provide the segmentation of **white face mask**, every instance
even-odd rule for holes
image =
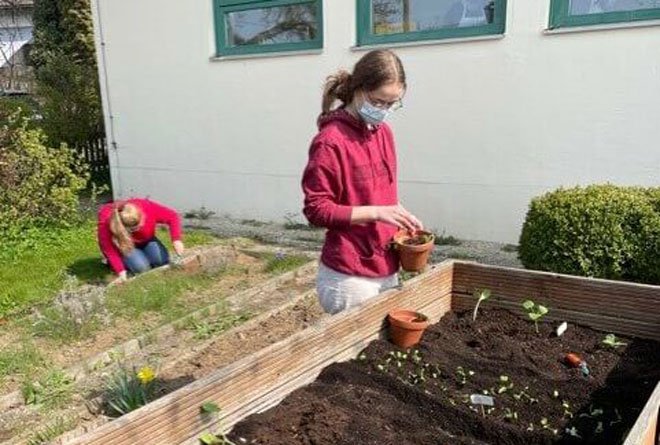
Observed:
[[[359,114],[365,123],[372,125],[376,125],[380,124],[385,121],[388,116],[392,113],[392,109],[383,109],[375,106],[365,99],[362,104],[358,111]]]

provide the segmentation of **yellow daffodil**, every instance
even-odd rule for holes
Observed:
[[[151,367],[147,366],[141,368],[137,374],[138,379],[140,380],[143,385],[145,385],[154,380],[156,376],[154,371]]]

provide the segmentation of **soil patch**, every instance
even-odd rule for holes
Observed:
[[[628,345],[613,349],[603,345],[604,333],[573,325],[561,338],[553,337],[551,326],[543,325],[537,335],[532,324],[505,310],[481,311],[476,322],[472,322],[470,313],[448,314],[437,324],[429,328],[415,350],[401,351],[387,341],[375,341],[355,360],[328,366],[315,382],[292,393],[279,405],[263,413],[252,415],[235,426],[229,437],[237,443],[264,444],[413,444],[417,445],[460,444],[523,445],[552,444],[619,444],[632,426],[660,378],[660,343],[641,339],[621,338]],[[585,378],[579,369],[566,366],[561,360],[567,352],[577,352],[587,361],[591,374]],[[494,397],[494,407],[471,404],[470,395],[485,394]]]

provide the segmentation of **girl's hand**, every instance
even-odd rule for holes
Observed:
[[[376,220],[383,222],[411,231],[421,230],[423,229],[423,225],[421,221],[411,213],[399,204],[400,205],[388,206],[382,206],[376,207]]]
[[[116,275],[118,276],[109,284],[112,286],[116,285],[120,285],[124,283],[128,280],[127,273],[125,270],[123,271]]]
[[[177,255],[182,256],[185,250],[183,242],[179,240],[173,242],[173,247]]]

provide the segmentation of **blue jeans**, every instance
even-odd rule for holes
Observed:
[[[127,270],[134,274],[145,272],[153,268],[159,267],[169,263],[169,253],[161,241],[154,237],[154,238],[145,244],[141,245],[136,245],[134,249],[128,254],[123,256],[123,263]]]

